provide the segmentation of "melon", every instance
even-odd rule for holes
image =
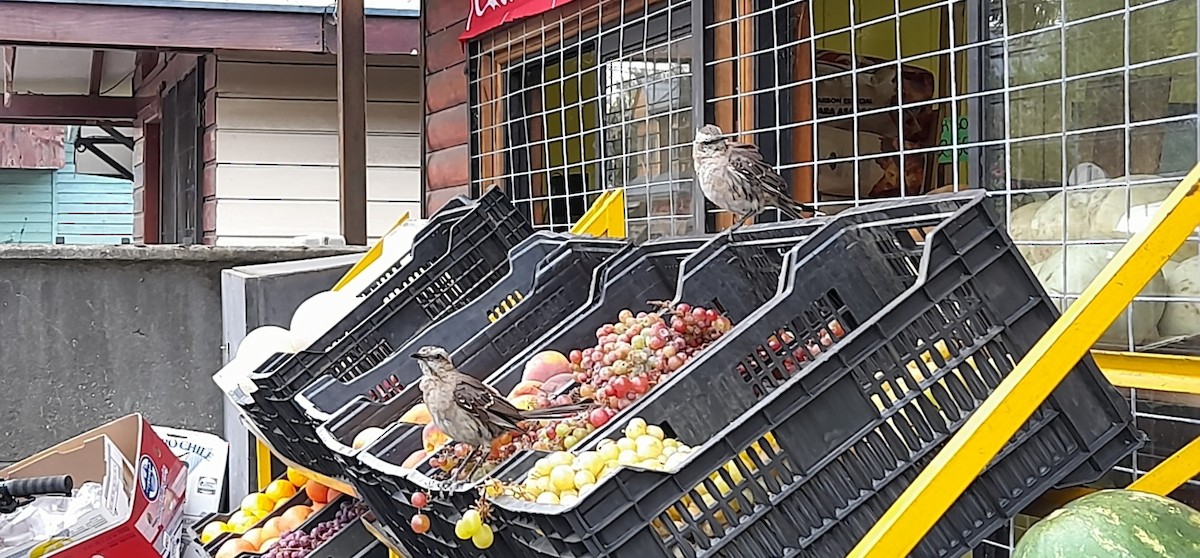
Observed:
[[[1020,540],[1014,549],[1013,558],[1042,558],[1059,557],[1082,558],[1171,558],[1200,555],[1200,512],[1176,501],[1153,494],[1127,490],[1101,490],[1076,499],[1035,524]]]

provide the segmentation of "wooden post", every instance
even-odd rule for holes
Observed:
[[[338,42],[337,55],[338,80],[340,213],[341,232],[347,244],[363,246],[367,245],[366,156],[366,77],[364,27],[365,21],[363,0],[338,0],[336,9]]]

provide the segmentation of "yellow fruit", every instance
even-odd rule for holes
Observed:
[[[282,479],[277,479],[269,484],[264,491],[265,495],[277,503],[271,509],[276,509],[279,503],[291,498],[297,493],[297,489],[290,481]]]
[[[554,468],[550,475],[550,480],[553,487],[559,491],[573,489],[575,486],[574,482],[575,474],[574,470],[569,465],[559,465]]]
[[[636,439],[636,453],[640,460],[655,459],[662,453],[663,446],[661,440],[648,434],[644,434]]]
[[[298,488],[303,487],[309,479],[304,474],[299,471],[289,467],[286,472],[286,479]]]
[[[479,512],[474,509],[470,509],[463,514],[461,521],[467,525],[473,532],[478,530],[483,525],[482,518]]]
[[[352,449],[361,449],[374,442],[384,434],[384,430],[377,427],[369,427],[364,429],[355,436],[352,443]]]
[[[621,451],[628,450],[632,450],[636,449],[636,444],[633,438],[629,437],[624,437],[617,441],[617,446]]]
[[[473,544],[479,549],[487,549],[494,543],[494,535],[492,529],[486,525],[482,525],[471,537]]]
[[[203,529],[200,536],[200,540],[202,544],[207,544],[222,534],[231,530],[229,526],[225,523],[220,521],[213,521],[206,525]]]
[[[543,504],[559,504],[560,502],[558,496],[552,492],[547,491],[542,493],[537,497],[536,502]]]
[[[251,493],[242,500],[240,507],[241,510],[249,513],[257,511],[268,513],[274,509],[275,504],[275,500],[265,494],[259,493]]]
[[[603,463],[615,462],[618,458],[621,452],[621,448],[616,444],[611,444],[603,445],[597,449],[597,453],[600,457]]]
[[[654,425],[650,425],[646,427],[646,433],[660,440],[664,440],[665,434],[661,427]]]
[[[624,431],[626,436],[632,439],[635,439],[640,436],[646,434],[648,425],[644,419],[639,417],[631,420],[627,425]]]
[[[461,519],[456,523],[454,531],[457,537],[463,540],[466,540],[472,538],[476,531],[469,528],[465,522]]]
[[[573,486],[576,487],[580,487],[596,483],[596,476],[589,470],[581,470],[574,473]]]
[[[554,467],[554,464],[550,462],[550,460],[546,458],[541,458],[535,462],[532,474],[536,476],[548,476]]]
[[[232,514],[228,522],[231,532],[238,534],[243,534],[255,524],[263,516],[253,513],[249,513],[243,510],[238,510]]]
[[[617,463],[621,465],[633,465],[638,461],[637,454],[634,450],[627,449],[621,451],[618,458]]]

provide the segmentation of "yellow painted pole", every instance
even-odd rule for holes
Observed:
[[[955,501],[1091,347],[1192,232],[1200,219],[1200,165],[1197,165],[1171,193],[1145,229],[1135,234],[1020,362],[891,507],[849,554],[853,558],[907,556]]]
[[[1146,474],[1129,485],[1127,489],[1153,493],[1165,496],[1179,487],[1194,476],[1200,468],[1200,437],[1197,437]]]
[[[1093,351],[1093,356],[1097,364],[1115,386],[1185,394],[1200,395],[1200,358],[1185,356],[1120,352]]]

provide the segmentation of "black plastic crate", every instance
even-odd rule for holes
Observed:
[[[480,555],[470,544],[453,537],[453,526],[434,518],[430,533],[418,536],[409,529],[409,520],[417,511],[408,501],[412,488],[394,466],[376,468],[352,458],[379,447],[389,447],[411,440],[410,434],[417,433],[416,447],[408,448],[409,453],[420,447],[420,432],[423,427],[418,425],[396,424],[390,427],[380,439],[359,453],[349,449],[350,442],[357,433],[368,426],[385,427],[418,402],[419,390],[407,390],[383,405],[360,399],[353,402],[340,412],[339,416],[322,427],[322,438],[346,458],[346,470],[356,490],[380,520],[408,547],[421,556],[455,557]],[[654,242],[627,248],[612,257],[596,270],[590,282],[582,279],[571,283],[572,287],[586,287],[586,291],[577,293],[572,297],[583,302],[566,319],[547,318],[536,327],[550,331],[541,337],[550,337],[565,329],[582,313],[601,301],[620,293],[667,297],[674,291],[681,261],[711,239],[704,237]],[[545,345],[537,336],[513,340],[501,333],[522,317],[517,313],[523,305],[518,306],[469,342],[454,355],[457,367],[463,372],[488,381],[498,376],[495,372],[510,361],[522,363]],[[496,532],[496,545],[507,545],[501,533]],[[513,349],[521,349],[517,357],[507,358]],[[474,351],[471,356],[463,358],[467,350]],[[530,316],[546,316],[541,313],[526,313]],[[394,463],[401,464],[408,452]],[[498,552],[494,546],[489,552]]]
[[[354,499],[346,495],[340,495],[332,501],[325,505],[320,509],[313,512],[296,530],[301,531],[310,531],[320,523],[333,519],[337,513],[338,508],[345,502],[353,502]],[[252,553],[244,552],[238,555],[238,558],[247,558],[264,556],[267,552],[258,552]],[[272,513],[255,527],[259,527],[263,524],[271,517],[275,517],[282,514],[287,508],[283,508],[276,510],[279,514]],[[214,544],[210,550],[208,546],[204,548],[212,553],[221,547],[219,544]],[[303,489],[298,495],[304,495]],[[308,501],[308,505],[312,505],[312,501]]]
[[[572,237],[558,233],[537,232],[511,251],[509,273],[473,302],[427,328],[370,371],[346,383],[328,375],[320,377],[296,396],[296,400],[316,424],[325,422],[352,400],[361,396],[376,401],[384,401],[409,388],[421,377],[420,367],[409,355],[421,346],[436,345],[455,350],[498,323],[503,323],[504,343],[497,344],[506,348],[520,346],[520,337],[532,336],[531,320],[551,320],[578,307],[587,292],[577,284],[587,285],[593,270],[628,244],[621,241]],[[460,358],[473,354],[468,346]]]
[[[257,388],[246,410],[266,436],[272,436],[272,447],[324,474],[337,475],[336,464],[317,439],[310,423],[292,397],[314,380],[326,374],[345,382],[364,374],[429,325],[463,307],[488,290],[510,270],[509,251],[534,233],[530,223],[498,189],[493,189],[465,209],[465,215],[449,224],[446,235],[436,230],[415,243],[408,262],[385,275],[380,286],[370,291],[354,309],[307,350],[291,355],[277,355],[250,376]]]
[[[875,204],[847,212],[789,253],[783,290],[692,362],[602,429],[601,436],[613,437],[636,415],[696,448],[691,457],[670,474],[621,468],[568,508],[501,499],[495,506],[518,556],[845,556],[1059,316],[1057,311],[992,213],[982,192]],[[913,556],[961,556],[1044,492],[1064,482],[1082,480],[1115,464],[1144,442],[1120,396],[1086,356],[915,549]],[[846,332],[818,351],[809,350],[835,319]],[[538,456],[528,454],[499,475],[518,479]],[[595,437],[579,446],[582,452],[599,442]],[[774,348],[770,338],[787,341]]]
[[[789,222],[784,226],[746,228],[730,242],[726,237],[708,237],[701,246],[674,252],[675,257],[685,256],[665,274],[656,277],[643,265],[631,265],[604,290],[604,296],[561,328],[534,344],[526,354],[512,360],[485,382],[505,393],[518,382],[527,357],[541,350],[553,349],[564,353],[594,344],[596,328],[615,319],[622,308],[635,308],[649,300],[672,300],[679,290],[688,290],[687,283],[702,275],[709,287],[701,300],[737,320],[752,313],[775,293],[786,247],[796,244],[821,226],[824,220],[814,219],[802,222]],[[412,513],[406,499],[416,490],[436,492],[428,514],[434,518],[433,525],[448,528],[460,513],[476,496],[476,488],[470,485],[456,486],[453,491],[437,491],[444,487],[426,474],[430,466],[425,462],[415,471],[398,467],[410,453],[421,446],[421,427],[399,425],[373,446],[369,447],[361,459],[368,468],[383,473],[378,480],[392,496],[392,507]],[[760,277],[761,289],[747,289],[738,278],[750,275]]]

